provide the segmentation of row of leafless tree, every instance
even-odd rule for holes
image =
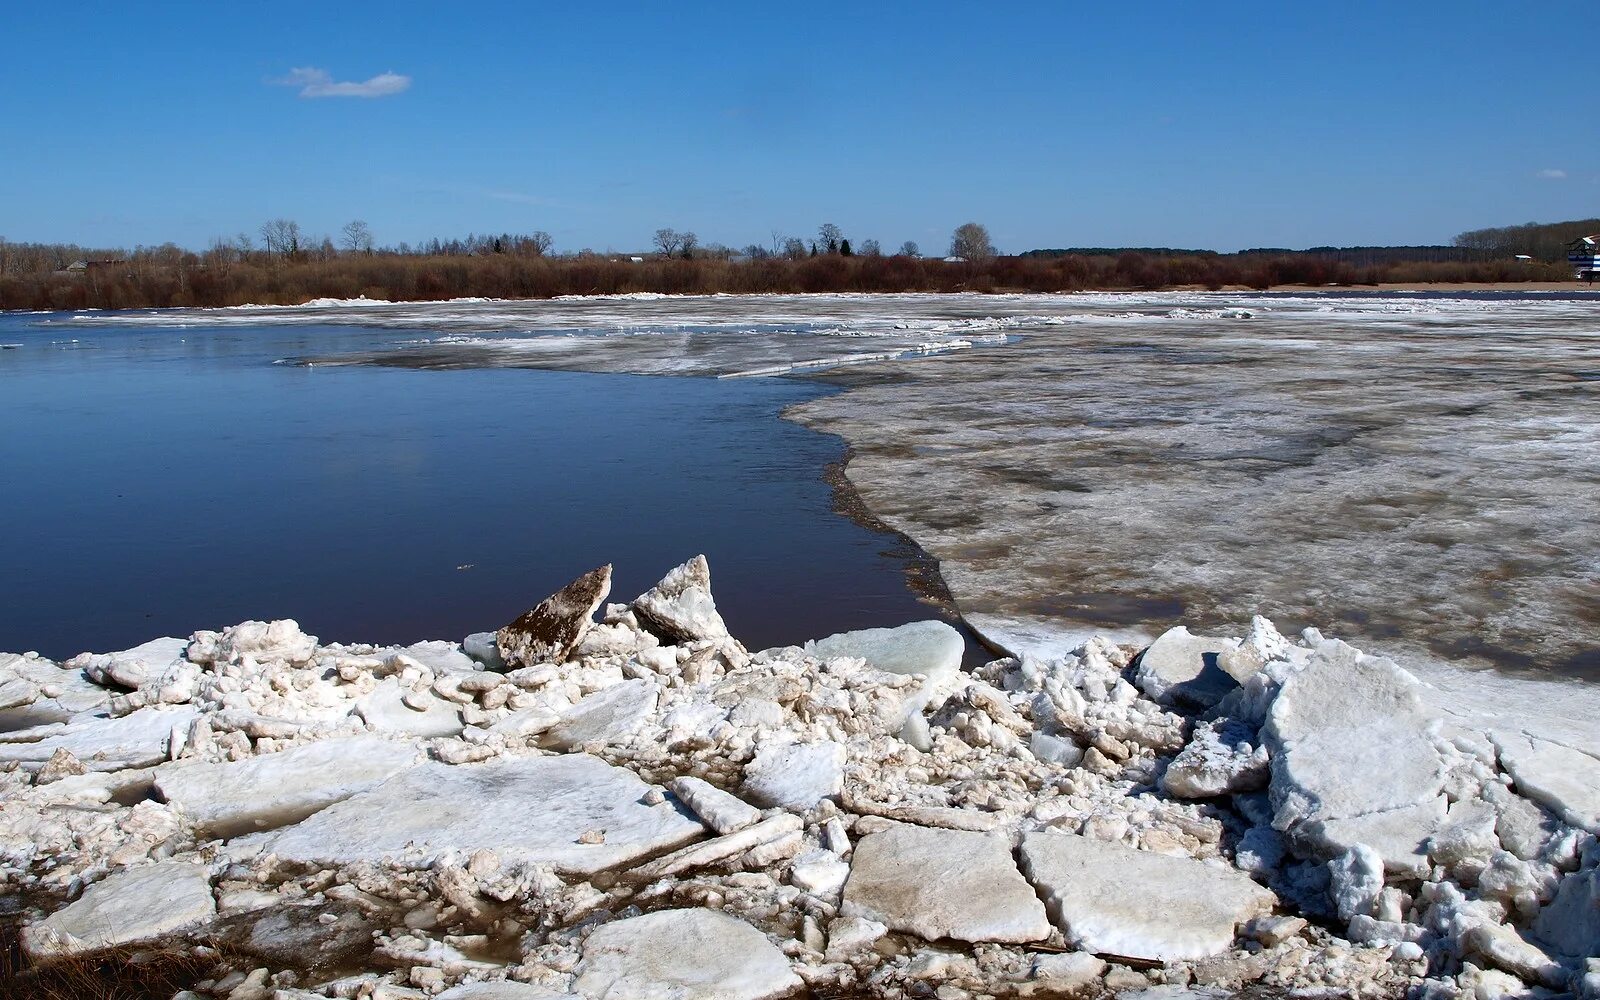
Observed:
[[[729,261],[709,258],[653,257],[639,261],[597,255],[558,257],[506,253],[418,255],[347,253],[325,257],[305,251],[298,258],[263,257],[261,252],[224,262],[178,251],[170,254],[143,253],[78,272],[41,271],[0,275],[0,309],[132,308],[300,303],[316,298],[366,298],[417,301],[463,297],[538,298],[572,294],[611,294],[632,292],[707,293],[1031,291],[1054,292],[1090,289],[1265,288],[1277,285],[1358,286],[1389,282],[1461,282],[1571,280],[1565,265],[1494,261],[1358,266],[1304,256],[1278,258],[1256,255],[1170,257],[1144,254],[1031,258],[1001,256],[952,262],[897,255],[820,254],[795,260],[776,258]]]
[[[1591,218],[1557,223],[1527,223],[1522,225],[1474,230],[1459,234],[1454,241],[1457,246],[1500,256],[1527,255],[1537,260],[1550,261],[1566,260],[1566,245],[1583,236],[1600,234],[1600,219]]]

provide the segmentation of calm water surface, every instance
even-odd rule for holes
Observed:
[[[844,455],[841,442],[777,419],[780,409],[826,390],[795,381],[664,378],[526,370],[419,371],[368,367],[305,367],[273,363],[287,357],[372,349],[405,337],[395,331],[321,325],[170,329],[128,326],[62,327],[59,316],[7,314],[0,316],[0,439],[0,649],[64,656],[249,620],[292,617],[326,640],[393,642],[455,637],[502,624],[577,574],[607,561],[617,564],[613,600],[632,598],[689,555],[707,553],[719,603],[734,632],[753,648],[930,616],[907,587],[904,571],[912,554],[892,536],[871,532],[836,513],[821,470]]]

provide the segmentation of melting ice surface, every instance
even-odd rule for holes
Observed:
[[[1007,342],[1007,330],[1024,322],[1021,316],[994,316],[986,299],[956,296],[676,296],[637,294],[516,301],[469,299],[427,303],[392,303],[363,300],[323,300],[296,307],[245,306],[226,309],[168,310],[110,314],[78,313],[64,321],[73,326],[236,327],[333,324],[387,330],[426,331],[426,335],[371,343],[367,349],[335,353],[325,348],[291,360],[320,364],[370,363],[433,368],[522,367],[680,375],[757,376],[809,371],[873,361],[928,356]]]
[[[1004,351],[875,369],[873,381],[840,374],[861,389],[800,407],[799,419],[850,439],[858,455],[849,473],[872,507],[941,562],[941,572],[969,621],[1003,634],[1106,631],[1148,635],[1177,620],[1208,631],[1264,613],[1284,626],[1314,625],[1415,666],[1450,662],[1600,677],[1600,298],[1593,296],[1232,296],[1176,295],[1077,296]]]
[[[284,359],[313,364],[455,369],[516,367],[723,376],[811,371],[856,390],[813,400],[790,412],[806,423],[843,435],[857,451],[849,473],[872,507],[935,556],[963,611],[1010,635],[1119,630],[1132,639],[1182,620],[1199,631],[1240,624],[1258,610],[1289,626],[1311,624],[1411,663],[1427,658],[1594,676],[1600,669],[1600,297],[1590,294],[1159,294],[622,297],[524,302],[368,303],[51,317],[56,336],[90,337],[98,326],[300,331]],[[329,323],[372,331],[367,339],[316,331]]]

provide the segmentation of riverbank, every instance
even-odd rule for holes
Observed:
[[[588,254],[575,257],[503,254],[415,255],[246,254],[203,261],[195,258],[114,260],[78,271],[0,275],[0,310],[54,310],[236,307],[253,303],[292,306],[326,300],[368,299],[401,302],[431,302],[465,298],[537,300],[566,296],[633,294],[723,294],[1032,292],[1053,293],[1088,290],[1119,290],[1265,288],[1280,285],[1357,288],[1389,283],[1564,281],[1573,275],[1566,263],[1481,260],[1352,264],[1314,254],[1171,255],[1133,252],[1052,257],[992,257],[980,260],[827,254],[800,258],[732,259]]]
[[[703,560],[691,560],[633,601],[608,605],[609,567],[588,575],[498,632],[398,649],[321,643],[289,622],[254,623],[56,664],[31,656],[0,657],[0,690],[34,725],[1,734],[0,870],[31,966],[4,989],[42,996],[54,972],[104,948],[179,956],[197,965],[192,987],[205,997],[642,998],[673,984],[697,994],[753,998],[810,995],[908,996],[939,989],[994,996],[1105,995],[1158,986],[1200,988],[1202,997],[1315,988],[1359,996],[1514,994],[1525,984],[1593,991],[1583,963],[1599,938],[1596,762],[1494,705],[1421,684],[1393,665],[1311,632],[1290,642],[1260,619],[1240,638],[1197,639],[1179,628],[1142,651],[1097,639],[960,670],[961,638],[938,621],[751,654],[725,630]]]
[[[1587,292],[1600,291],[1593,282],[1565,281],[1438,282],[1427,283],[1411,282],[1381,282],[1373,286],[1373,290],[1384,291],[1440,292],[1464,291],[1485,292]],[[1311,290],[1308,286],[1286,286],[1276,286],[1271,290],[1288,292]]]

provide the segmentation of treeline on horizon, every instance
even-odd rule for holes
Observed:
[[[700,247],[691,234],[662,230],[650,255],[554,254],[547,234],[503,235],[375,249],[363,225],[347,225],[343,249],[326,239],[302,242],[294,225],[277,220],[264,227],[261,247],[248,240],[220,241],[199,255],[171,244],[127,251],[90,249],[68,244],[0,244],[0,309],[55,310],[234,306],[249,304],[294,305],[321,298],[423,301],[468,297],[517,298],[636,293],[976,292],[1265,288],[1282,285],[1359,287],[1391,283],[1571,281],[1563,246],[1580,235],[1600,231],[1600,219],[1488,229],[1461,234],[1452,247],[1263,249],[1231,254],[1158,248],[1089,248],[996,255],[982,228],[971,222],[957,231],[951,250],[977,247],[964,261],[922,257],[910,242],[891,255],[869,240],[855,253],[833,226],[822,228],[823,241],[775,240],[773,249]],[[1458,258],[1422,252],[1452,250]]]
[[[1568,245],[1585,236],[1600,234],[1600,217],[1554,223],[1528,223],[1514,226],[1473,230],[1458,235],[1454,241],[1455,246],[1488,255],[1526,255],[1540,261],[1565,261]]]

